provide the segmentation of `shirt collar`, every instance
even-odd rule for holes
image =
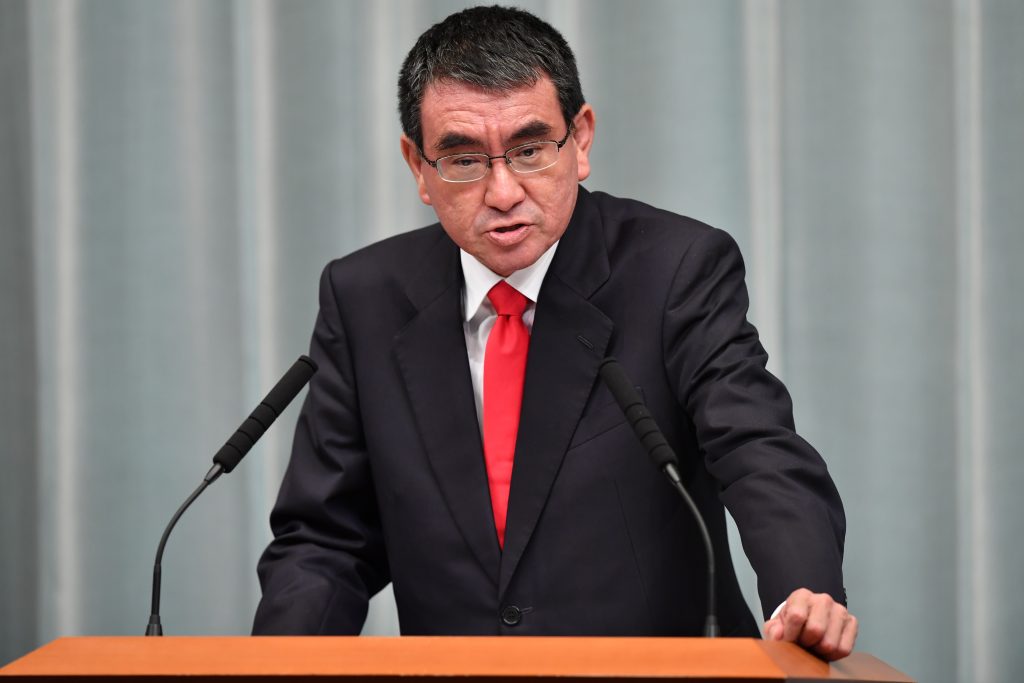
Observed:
[[[460,249],[460,259],[464,277],[463,308],[464,321],[469,321],[477,312],[486,299],[487,294],[493,286],[503,279],[533,303],[537,301],[542,283],[554,256],[558,243],[556,242],[544,252],[538,260],[528,267],[514,272],[506,278],[497,275],[468,253]]]

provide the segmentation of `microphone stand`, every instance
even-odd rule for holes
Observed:
[[[630,423],[637,437],[657,466],[663,471],[685,502],[698,526],[706,550],[707,566],[707,605],[704,632],[705,637],[716,637],[720,634],[716,613],[714,552],[710,536],[702,515],[692,498],[683,485],[678,469],[678,458],[660,430],[654,419],[617,360],[608,356],[601,362],[600,375]]]
[[[161,587],[162,558],[169,535],[181,516],[206,488],[224,473],[230,473],[306,384],[317,370],[316,362],[306,356],[300,356],[264,399],[214,456],[214,464],[196,489],[177,510],[164,531],[158,546],[153,573],[151,612],[145,636],[163,636],[163,631],[159,615]]]
[[[163,631],[160,616],[161,574],[161,564],[164,551],[170,533],[182,515],[199,496],[223,471],[220,464],[215,464],[204,478],[202,482],[178,509],[174,514],[164,531],[158,546],[153,573],[151,608],[151,613],[145,635],[150,636],[163,636]]]

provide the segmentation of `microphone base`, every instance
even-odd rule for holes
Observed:
[[[163,636],[163,630],[158,616],[151,616],[151,617],[146,629],[145,636]]]

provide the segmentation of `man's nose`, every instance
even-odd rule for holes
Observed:
[[[525,198],[525,193],[518,175],[510,169],[504,159],[500,158],[492,161],[490,172],[483,182],[487,183],[485,198],[486,204],[492,208],[504,212],[509,211]]]

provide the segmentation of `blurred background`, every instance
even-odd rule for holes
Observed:
[[[1024,669],[1017,633],[1024,610],[1024,498],[1020,388],[1024,387],[1024,271],[1024,3],[1017,0],[691,0],[687,1],[525,0],[517,3],[553,23],[576,49],[584,87],[598,120],[590,188],[643,200],[724,228],[738,239],[747,261],[753,320],[795,400],[798,429],[825,455],[848,508],[846,578],[851,610],[862,619],[860,646],[922,680],[1005,681]],[[162,527],[209,467],[209,458],[307,344],[315,315],[318,274],[328,260],[384,237],[432,222],[399,155],[395,84],[400,61],[423,29],[469,3],[440,1],[0,0],[0,663],[61,635],[142,633],[148,617],[152,560]],[[163,620],[167,634],[246,634],[259,596],[254,566],[269,537],[267,519],[287,458],[297,406],[293,406],[241,466],[199,500],[171,537],[164,563]],[[386,593],[374,602],[366,633],[398,632]],[[749,595],[755,582],[748,566],[740,568]]]

